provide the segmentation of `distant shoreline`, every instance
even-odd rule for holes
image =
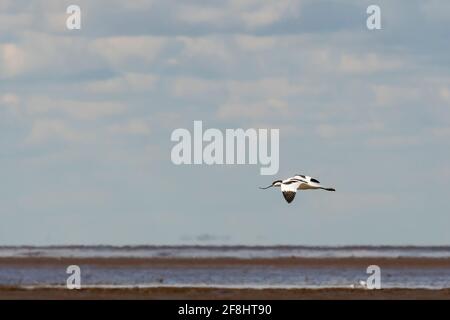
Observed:
[[[187,249],[191,248],[196,249],[256,249],[303,249],[326,250],[347,250],[351,249],[386,250],[395,250],[399,249],[410,250],[422,249],[433,250],[450,250],[450,244],[438,245],[361,245],[306,245],[284,244],[265,245],[245,244],[220,244],[192,243],[194,244],[150,245],[152,244],[130,245],[114,245],[102,244],[96,245],[90,244],[82,245],[78,244],[64,245],[0,245],[0,249],[119,249],[135,250],[146,249]]]

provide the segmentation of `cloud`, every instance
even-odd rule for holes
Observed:
[[[174,95],[181,97],[194,97],[201,96],[216,95],[221,93],[219,92],[224,91],[223,84],[218,81],[210,80],[203,79],[198,77],[189,77],[181,76],[174,79],[172,83],[172,91]]]
[[[386,136],[369,138],[367,142],[369,146],[379,148],[403,147],[409,147],[421,144],[426,141],[425,137],[417,135],[389,135],[391,136]]]
[[[31,27],[33,20],[33,15],[30,13],[26,13],[8,14],[2,12],[6,12],[6,9],[2,9],[0,6],[0,31],[3,35],[12,30],[21,30],[26,29]]]
[[[108,131],[113,134],[117,134],[122,135],[124,134],[129,135],[146,135],[150,134],[151,131],[148,122],[140,119],[131,119],[133,120],[128,120],[127,122],[119,124],[115,124],[108,127]]]
[[[272,77],[270,78],[264,78],[251,81],[230,81],[226,83],[231,97],[235,98],[252,97],[265,97],[284,98],[290,96],[302,94],[306,91],[306,88],[300,84],[290,81],[285,78]]]
[[[4,107],[12,114],[16,116],[20,115],[21,109],[20,105],[21,103],[21,99],[15,94],[11,93],[7,93],[5,94],[0,96],[0,107]]]
[[[58,141],[79,142],[83,140],[88,138],[88,135],[84,134],[69,127],[64,121],[57,119],[39,119],[34,121],[32,127],[31,132],[26,139],[25,143],[32,144],[41,144],[50,141]]]
[[[143,92],[147,92],[153,89],[158,79],[157,75],[148,74],[130,73],[126,73],[123,75],[111,78],[104,80],[100,80],[92,81],[86,84],[85,88],[87,92],[97,94],[112,94],[117,93],[122,94],[126,93]]]
[[[446,103],[450,104],[450,88],[448,87],[441,87],[439,90],[439,97]]]
[[[260,51],[264,50],[273,49],[277,42],[277,38],[273,36],[255,36],[242,34],[235,36],[235,40],[239,48],[245,51]]]
[[[0,78],[6,78],[15,76],[23,73],[26,67],[26,54],[24,50],[18,46],[11,43],[0,45]]]
[[[102,61],[100,55],[91,48],[90,41],[81,37],[76,37],[53,35],[40,32],[36,32],[27,30],[22,32],[15,43],[0,44],[0,70],[4,72],[0,73],[0,78],[25,78],[34,75],[40,75],[40,80],[45,80],[51,77],[58,77],[95,70],[104,65],[106,61]]]
[[[388,106],[399,105],[400,103],[416,101],[420,96],[420,92],[414,88],[405,86],[391,85],[376,85],[372,88],[375,94],[375,100],[376,104],[383,106]]]
[[[234,0],[216,4],[218,3],[205,5],[205,3],[192,3],[188,5],[184,4],[177,7],[176,12],[176,20],[190,24],[197,25],[207,25],[228,29],[232,26],[238,26],[242,28],[251,30],[268,26],[278,22],[283,19],[293,15],[297,17],[299,13],[300,1],[292,0],[279,0],[275,2],[269,2],[249,0],[243,0],[235,1]]]
[[[225,96],[229,100],[247,100],[252,99],[261,100],[262,98],[271,99],[280,99],[292,96],[297,96],[304,93],[316,93],[319,88],[311,88],[288,80],[284,78],[264,78],[252,80],[234,80],[206,79],[198,77],[189,77],[181,76],[173,79],[172,86],[172,91],[175,95],[183,97],[210,96],[217,97],[218,95]]]
[[[62,100],[50,99],[46,97],[32,97],[27,103],[27,111],[29,115],[39,115],[52,113],[63,114],[72,118],[83,120],[95,120],[99,118],[123,114],[126,112],[126,106],[120,102],[110,101],[88,101]]]
[[[268,100],[250,103],[227,103],[220,106],[218,110],[217,115],[219,119],[237,119],[241,118],[260,119],[266,117],[277,117],[288,116],[289,112],[287,103],[281,100],[273,99]]]
[[[279,21],[289,15],[293,13],[297,13],[299,1],[283,0],[272,2],[257,2],[258,6],[259,7],[255,7],[256,2],[250,1],[235,1],[231,3],[239,4],[240,17],[243,21],[246,26],[250,28],[254,28],[266,26],[274,23]],[[252,5],[243,7],[241,3],[243,3]]]
[[[333,139],[333,138],[340,139],[351,136],[358,136],[364,133],[369,133],[382,132],[384,128],[383,123],[378,122],[372,122],[370,123],[349,123],[337,125],[338,124],[321,124],[316,127],[316,134],[322,138]]]
[[[403,66],[403,62],[394,58],[390,58],[384,57],[380,58],[377,54],[373,53],[358,56],[349,54],[343,54],[341,57],[339,68],[341,71],[351,73],[370,73],[386,71],[399,69]]]
[[[17,95],[10,93],[9,93],[1,96],[0,97],[0,103],[6,105],[18,105],[20,101],[20,99]]]
[[[142,36],[130,36],[124,37],[111,37],[95,39],[92,45],[94,51],[108,61],[110,65],[117,67],[131,65],[138,65],[142,68],[151,64],[162,50],[167,42],[168,41],[164,37]]]
[[[426,16],[429,19],[433,21],[448,22],[446,23],[450,22],[450,17],[447,12],[450,12],[450,3],[446,2],[438,1],[434,0],[432,1],[427,1],[420,4],[420,12]]]
[[[207,57],[221,60],[230,62],[231,58],[231,54],[230,49],[226,44],[226,42],[223,38],[210,36],[204,37],[190,37],[182,36],[177,38],[178,41],[183,44],[183,48],[182,55],[188,58],[192,58],[201,59]]]
[[[45,79],[49,77],[68,77],[72,75],[87,74],[95,75],[100,70],[107,70],[111,73],[119,73],[132,78],[126,80],[133,81],[133,74],[141,74],[155,62],[168,40],[164,37],[142,36],[125,36],[92,38],[80,36],[72,36],[65,34],[56,35],[30,31],[26,31],[21,34],[15,43],[0,43],[0,79],[39,74],[45,70],[46,74]]]
[[[449,79],[439,79],[423,77],[422,79],[416,79],[412,81],[408,78],[402,84],[380,84],[372,85],[371,89],[375,96],[375,103],[380,106],[412,106],[420,102],[425,107],[432,113],[436,112],[435,106],[444,106],[449,104],[450,100],[450,91],[446,85]]]
[[[446,127],[436,127],[431,130],[431,132],[435,137],[442,138],[446,138],[446,139],[450,137],[450,126]]]
[[[217,24],[221,25],[224,24],[226,18],[226,14],[222,8],[218,8],[203,6],[189,6],[184,4],[179,6],[177,10],[177,19],[191,24],[203,24],[201,23]]]
[[[156,0],[136,0],[128,2],[124,2],[120,0],[116,0],[112,1],[114,5],[123,7],[126,10],[135,10],[139,11],[140,10],[146,10],[151,8],[156,4]]]
[[[421,172],[431,180],[420,192],[429,197],[429,212],[437,219],[448,210],[444,198],[449,185],[447,162],[450,131],[450,101],[448,16],[439,1],[416,2],[410,6],[406,1],[382,1],[383,31],[370,33],[365,26],[366,4],[355,1],[280,0],[271,2],[258,0],[233,0],[217,2],[200,0],[178,1],[139,0],[133,1],[79,1],[82,11],[82,30],[72,32],[65,28],[66,2],[58,0],[2,0],[0,4],[0,119],[3,137],[0,141],[6,183],[1,191],[5,196],[3,207],[19,227],[24,217],[37,216],[31,205],[24,210],[19,204],[21,199],[8,196],[23,193],[45,199],[38,207],[45,222],[39,230],[55,230],[54,218],[61,210],[50,201],[51,197],[35,190],[56,190],[55,183],[63,180],[69,167],[79,183],[70,190],[76,197],[62,201],[81,209],[79,216],[100,222],[115,216],[106,229],[87,233],[72,227],[73,239],[89,242],[93,239],[119,242],[105,233],[109,227],[119,230],[125,221],[141,221],[149,216],[170,231],[153,234],[129,229],[120,240],[141,239],[145,242],[179,241],[188,220],[196,229],[191,234],[200,235],[235,209],[213,205],[213,196],[224,192],[241,205],[241,214],[252,212],[263,218],[259,227],[242,234],[225,224],[202,238],[207,241],[216,234],[230,234],[230,238],[251,242],[264,230],[271,230],[266,242],[288,241],[292,243],[335,242],[339,232],[308,236],[309,222],[321,227],[330,221],[316,219],[317,215],[292,215],[294,229],[287,233],[283,225],[273,229],[275,209],[289,214],[286,207],[268,206],[254,189],[254,166],[174,167],[170,160],[170,132],[177,128],[191,128],[193,119],[202,119],[212,126],[223,128],[280,128],[282,143],[280,163],[286,172],[299,168],[331,174],[338,190],[334,195],[318,193],[303,195],[305,213],[316,210],[326,216],[333,212],[362,215],[368,212],[398,212],[388,220],[392,228],[401,227],[406,216],[423,225],[417,204],[405,201],[394,181],[386,194],[377,192],[386,189],[385,180],[376,176],[395,176],[397,183],[411,180],[411,172]],[[184,190],[174,182],[180,179],[204,186],[201,181],[221,181],[214,190]],[[10,232],[13,241],[35,243],[38,233],[30,229],[30,233]],[[370,181],[365,193],[354,192],[355,184],[340,185],[343,181]],[[106,190],[112,197],[98,203],[87,196],[97,190]],[[197,209],[196,200],[207,199],[205,206],[215,208],[214,215]],[[442,188],[431,188],[433,176],[428,168],[436,168],[435,174]],[[356,225],[341,226],[342,231],[362,230],[358,221],[351,221]],[[173,190],[177,191],[180,202],[169,201]],[[54,242],[67,240],[61,231]],[[363,234],[352,238],[357,242],[368,238]],[[243,183],[243,188],[227,188],[237,182]],[[101,224],[88,224],[93,231]],[[17,176],[28,177],[26,185]],[[173,212],[172,218],[165,217],[164,212]],[[307,202],[316,196],[321,201]]]

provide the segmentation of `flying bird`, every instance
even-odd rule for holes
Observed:
[[[270,185],[266,187],[260,187],[260,189],[267,189],[273,187],[280,187],[283,195],[286,201],[290,203],[294,200],[297,190],[320,189],[328,191],[335,191],[335,189],[322,186],[318,180],[309,176],[301,175],[296,175],[293,177],[291,177],[284,180],[276,180]]]

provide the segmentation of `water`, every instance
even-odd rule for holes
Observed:
[[[417,261],[443,259],[450,259],[450,247],[306,247],[292,246],[264,247],[198,247],[194,246],[186,247],[149,246],[133,247],[0,247],[0,258],[6,261],[10,258],[48,257],[53,258],[149,258],[234,258],[248,260],[259,258],[273,259],[290,257],[301,258],[335,258],[332,265],[322,264],[318,266],[280,264],[274,263],[237,264],[218,263],[208,267],[195,264],[195,260],[183,265],[156,266],[128,264],[88,263],[82,265],[82,286],[127,287],[179,286],[257,288],[309,288],[358,287],[361,280],[365,281],[369,275],[360,265],[339,264],[339,259],[352,257],[357,258],[417,258]],[[446,265],[430,263],[426,265],[412,263],[408,265],[402,264],[381,268],[382,288],[428,288],[433,289],[450,288],[450,269]],[[64,267],[59,264],[21,263],[8,264],[0,262],[0,286],[64,286],[68,276]]]
[[[286,246],[125,246],[121,247],[105,246],[69,246],[47,247],[0,247],[0,258],[5,257],[54,257],[63,258],[73,257],[88,258],[92,257],[101,258],[161,258],[165,257],[172,258],[240,258],[244,259],[261,258],[278,258],[295,257],[314,258],[377,257],[396,258],[403,257],[426,258],[450,258],[450,246],[421,247],[409,246],[405,247],[385,246],[352,246],[330,247]]]

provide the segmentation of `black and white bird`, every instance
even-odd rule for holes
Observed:
[[[286,201],[290,203],[294,200],[297,190],[320,189],[328,191],[334,191],[336,189],[322,186],[318,180],[313,178],[309,176],[301,175],[296,175],[293,177],[291,177],[284,180],[277,180],[267,187],[260,187],[260,189],[267,189],[273,187],[280,187],[283,195]]]

